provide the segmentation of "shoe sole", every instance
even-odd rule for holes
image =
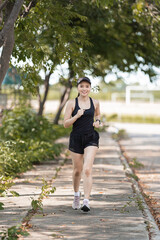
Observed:
[[[72,209],[77,210],[81,209],[81,205],[79,208],[73,208],[72,206]]]
[[[90,207],[89,209],[85,204],[81,209],[83,212],[87,212],[90,211]]]

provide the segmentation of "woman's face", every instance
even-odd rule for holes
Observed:
[[[84,81],[82,81],[78,86],[78,91],[81,96],[86,96],[90,93],[91,87],[91,86],[88,82]]]

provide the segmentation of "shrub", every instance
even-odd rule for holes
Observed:
[[[29,138],[36,139],[43,141],[55,140],[56,138],[55,130],[54,130],[53,126],[47,119],[42,116],[37,116],[37,115],[32,109],[28,108],[15,108],[14,110],[10,111],[5,111],[2,120],[2,126],[0,129],[0,133],[2,138],[4,139],[13,140],[22,139],[24,140]]]
[[[11,111],[5,111],[2,121],[2,125],[0,128],[0,138],[1,136],[0,145],[0,173],[6,176],[16,176],[20,173],[25,171],[31,168],[32,164],[43,161],[53,159],[60,154],[62,148],[62,144],[56,144],[54,143],[57,138],[67,133],[63,131],[65,129],[59,126],[55,126],[51,123],[44,117],[38,116],[32,109],[28,108],[16,108]]]

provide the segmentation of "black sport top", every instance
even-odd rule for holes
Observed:
[[[84,134],[90,133],[94,131],[93,123],[94,121],[94,114],[95,110],[92,98],[90,98],[90,107],[89,109],[85,109],[84,114],[73,123],[72,131],[73,133]],[[72,117],[75,116],[80,108],[78,104],[78,97],[77,99],[76,97],[75,102],[76,100],[75,107],[72,113]]]

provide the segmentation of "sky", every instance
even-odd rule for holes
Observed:
[[[160,69],[156,68],[155,69],[159,75],[159,82],[157,79],[156,83],[151,83],[147,74],[144,74],[140,69],[136,72],[130,73],[118,71],[118,76],[123,78],[126,84],[134,84],[138,82],[141,86],[145,86],[149,88],[155,86],[159,86],[160,88]],[[51,79],[50,82],[52,84],[56,84],[54,83],[58,82],[58,79],[61,74],[65,77],[69,76],[68,75],[67,64],[65,64],[60,67],[59,65],[53,75],[51,75]],[[99,84],[100,80],[100,78],[99,77],[95,77],[93,78],[86,70],[86,74],[85,76],[89,77],[91,79],[92,85],[93,87]],[[107,83],[111,81],[116,81],[117,77],[117,74],[111,73],[113,74],[107,74],[107,77],[106,75],[105,80]],[[42,75],[43,77],[43,73],[41,73]]]
[[[145,75],[140,69],[136,72],[130,73],[120,72],[119,70],[118,75],[118,76],[123,78],[126,84],[134,84],[138,82],[141,86],[145,86],[149,88],[155,86],[156,86],[160,87],[160,69],[156,68],[155,69],[159,75],[159,80],[153,83],[150,82],[148,75]],[[67,77],[68,75],[68,71],[67,64],[65,63],[60,66],[57,67],[55,71],[51,76],[50,84],[54,84],[57,83],[60,76],[61,75],[63,75],[63,77]],[[100,78],[99,77],[95,77],[93,78],[86,70],[86,72],[85,76],[89,77],[91,79],[92,85],[93,87],[98,85],[100,80]],[[113,73],[111,74],[107,74],[106,78],[105,76],[105,80],[108,84],[108,82],[113,81],[117,79],[117,75]],[[42,78],[44,78],[44,74],[42,70],[40,73],[40,74]],[[15,60],[13,57],[12,60],[13,66],[15,61]],[[1,56],[1,52],[2,48],[0,48],[0,54]],[[20,67],[21,65],[23,63],[20,63]]]

